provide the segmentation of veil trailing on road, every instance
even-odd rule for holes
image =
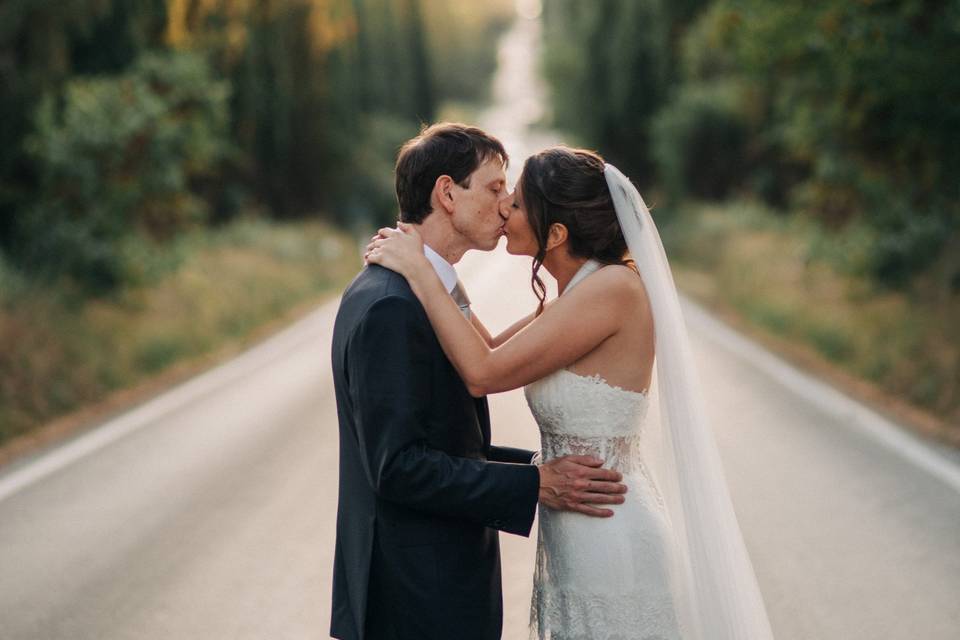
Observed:
[[[605,175],[623,234],[649,296],[655,328],[656,375],[661,423],[662,459],[659,482],[676,541],[671,578],[677,612],[686,640],[772,640],[772,632],[731,501],[716,443],[707,422],[699,381],[674,281],[657,229],[640,194],[627,177],[612,165],[605,165]]]

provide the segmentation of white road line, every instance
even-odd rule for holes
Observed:
[[[30,463],[0,478],[0,502],[71,464],[144,427],[192,402],[245,376],[290,351],[317,339],[316,324],[332,329],[333,318],[340,301],[336,299],[323,305],[293,325],[233,359],[202,374],[164,393],[136,408],[63,445],[49,451]]]
[[[713,342],[762,371],[784,387],[849,428],[853,428],[877,441],[915,466],[938,479],[960,494],[960,466],[939,454],[915,436],[871,409],[841,393],[827,384],[800,370],[738,333],[712,316],[703,308],[688,298],[683,298],[684,315],[691,331],[701,333]]]

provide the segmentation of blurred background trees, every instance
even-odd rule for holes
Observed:
[[[828,231],[859,233],[867,247],[859,267],[883,285],[901,287],[938,266],[942,285],[960,291],[960,179],[960,76],[947,61],[960,59],[960,3],[950,0],[820,0],[800,3],[763,0],[597,0],[544,0],[545,40],[544,69],[553,89],[556,122],[627,168],[644,187],[662,186],[667,208],[689,198],[755,197],[775,208],[816,218]]]
[[[498,0],[479,5],[431,0],[65,0],[56,4],[34,0],[5,0],[0,9],[0,263],[38,282],[65,281],[96,294],[144,279],[152,259],[162,260],[164,243],[190,227],[223,223],[244,211],[286,220],[316,215],[349,228],[367,227],[396,217],[391,165],[399,144],[432,119],[447,100],[482,100],[495,63],[496,35],[512,20],[512,1]]]

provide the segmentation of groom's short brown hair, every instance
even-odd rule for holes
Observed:
[[[509,163],[509,158],[501,142],[477,127],[456,123],[443,122],[424,127],[419,135],[406,142],[399,151],[395,171],[395,184],[401,222],[420,224],[431,211],[430,197],[437,179],[442,175],[448,175],[459,185],[469,189],[469,176],[484,162],[492,158],[498,158],[505,167]]]

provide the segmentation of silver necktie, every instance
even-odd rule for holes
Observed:
[[[470,300],[461,282],[458,280],[450,294],[459,307],[464,316],[469,320],[471,317],[472,313],[470,309]]]

